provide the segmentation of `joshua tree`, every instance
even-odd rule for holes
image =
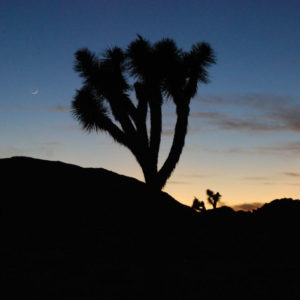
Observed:
[[[213,206],[213,209],[216,209],[217,205],[217,204],[220,200],[221,199],[221,195],[217,192],[218,193],[215,193],[212,191],[208,189],[207,188],[206,194],[207,192],[208,199],[207,199],[209,203]]]
[[[206,209],[204,201],[199,201],[198,198],[194,197],[194,198],[192,206],[192,210],[193,209],[198,212],[202,212],[207,210]]]
[[[119,47],[109,48],[100,59],[87,49],[82,49],[76,52],[75,69],[84,80],[81,89],[77,91],[72,104],[73,115],[77,118],[86,131],[103,131],[109,133],[115,141],[127,147],[135,157],[142,169],[146,183],[157,189],[161,189],[166,183],[178,162],[184,146],[188,125],[189,107],[191,99],[196,95],[198,82],[207,83],[208,79],[207,67],[215,62],[213,51],[207,43],[198,43],[192,46],[191,50],[186,52],[178,48],[173,40],[166,38],[153,44],[138,35],[137,39],[130,43],[127,49],[123,50]],[[171,149],[160,169],[158,169],[158,159],[162,129],[162,103],[170,97],[175,105],[177,117]],[[133,89],[136,97],[136,104],[128,96]],[[147,131],[147,120],[148,116],[150,127]]]

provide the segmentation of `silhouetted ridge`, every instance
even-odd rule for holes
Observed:
[[[273,217],[281,215],[282,217],[283,215],[290,216],[300,216],[300,200],[289,198],[284,198],[280,199],[277,199],[265,204],[260,208],[258,209],[256,213],[258,214],[262,214],[271,216],[272,215]]]
[[[242,299],[297,299],[300,293],[298,274],[300,270],[300,209],[299,200],[285,199],[274,200],[253,212],[237,212],[228,207],[224,207],[198,212],[181,204],[164,192],[153,191],[142,182],[104,169],[84,168],[64,163],[21,157],[0,159],[0,168],[2,176],[1,187],[2,194],[0,207],[1,211],[0,223],[1,229],[0,258],[2,291],[3,299],[29,298],[34,299],[115,299],[209,299],[238,297]]]
[[[47,227],[52,226],[58,227],[59,221],[63,227],[65,223],[74,224],[71,226],[83,226],[80,222],[94,222],[94,226],[114,228],[118,231],[127,231],[131,234],[140,234],[147,231],[163,235],[164,230],[169,230],[170,227],[182,232],[181,219],[189,219],[194,213],[190,208],[181,204],[167,194],[159,191],[153,191],[145,184],[135,179],[117,174],[108,170],[95,168],[83,168],[73,165],[60,162],[49,161],[23,157],[15,157],[8,159],[0,159],[0,168],[4,177],[3,181],[4,193],[8,196],[1,202],[1,210],[5,210],[4,216],[18,218],[26,223],[34,223],[37,219]],[[164,220],[167,215],[168,221]]]

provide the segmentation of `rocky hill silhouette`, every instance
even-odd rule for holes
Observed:
[[[102,169],[84,168],[73,165],[24,157],[0,159],[1,181],[1,241],[0,245],[2,294],[6,293],[5,299],[29,298],[37,299],[211,299],[237,296],[242,299],[297,299],[300,293],[299,279],[300,263],[300,201],[289,199],[274,200],[253,212],[236,212],[227,206],[199,213],[181,204],[166,193],[149,190],[143,182]]]

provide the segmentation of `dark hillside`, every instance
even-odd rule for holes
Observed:
[[[298,299],[300,292],[299,280],[300,264],[300,201],[289,199],[275,200],[252,213],[236,212],[227,207],[199,214],[181,204],[165,193],[150,191],[143,182],[102,169],[81,168],[73,165],[22,157],[0,159],[1,189],[1,272],[2,293],[8,293],[3,299],[27,298],[36,299],[208,299],[232,297],[243,299]]]
[[[83,215],[95,216],[95,219],[110,222],[112,226],[134,226],[138,231],[140,226],[136,226],[136,220],[149,225],[149,219],[155,219],[153,226],[168,214],[168,220],[175,223],[179,223],[178,216],[184,217],[193,214],[191,209],[181,204],[165,193],[159,192],[155,193],[147,189],[145,184],[135,179],[120,175],[104,169],[84,168],[60,162],[55,162],[22,157],[15,157],[0,160],[1,173],[4,174],[2,181],[2,186],[6,195],[1,204],[5,216],[19,214],[19,218],[33,219],[41,217],[42,219],[49,217],[53,226],[53,220],[61,217],[61,221],[70,224],[70,219],[75,224],[79,224]]]
[[[53,299],[55,293],[61,294],[62,299],[76,299],[77,295],[86,294],[90,300],[100,295],[105,295],[105,299],[115,299],[133,284],[137,290],[127,292],[140,295],[144,283],[131,283],[130,280],[142,280],[145,265],[148,269],[160,259],[171,260],[181,252],[182,242],[187,239],[185,228],[195,214],[191,209],[181,204],[165,193],[149,191],[145,185],[137,180],[102,169],[83,168],[59,162],[54,162],[23,157],[14,157],[0,160],[0,169],[3,176],[2,183],[1,216],[1,230],[3,242],[1,248],[3,262],[2,277],[7,286],[11,287],[11,292],[21,292],[13,286],[24,286],[28,293],[36,295],[36,299]]]

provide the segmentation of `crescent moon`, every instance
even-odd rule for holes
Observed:
[[[33,95],[37,95],[39,92],[39,90],[37,89],[33,90],[32,93]]]

